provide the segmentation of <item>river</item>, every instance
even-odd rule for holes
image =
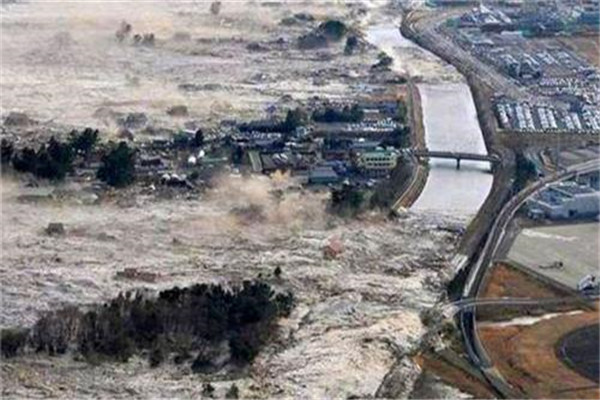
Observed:
[[[425,131],[425,141],[429,150],[446,151],[459,151],[471,153],[487,154],[484,139],[477,120],[475,106],[468,86],[454,68],[427,51],[417,46],[402,36],[398,30],[399,23],[388,23],[369,27],[366,32],[367,40],[389,54],[394,60],[394,69],[399,73],[407,73],[425,82],[417,85],[421,99]],[[490,172],[490,166],[487,162],[461,161],[461,169],[457,170],[455,160],[430,160],[428,179],[422,192],[412,208],[416,210],[430,211],[470,218],[474,217],[489,193],[494,177]]]

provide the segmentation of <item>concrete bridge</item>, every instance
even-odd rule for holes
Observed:
[[[441,151],[417,150],[411,150],[410,153],[419,159],[424,158],[434,158],[451,159],[455,159],[457,163],[456,168],[460,170],[460,164],[461,160],[465,160],[482,161],[490,162],[492,166],[500,162],[500,158],[495,155],[487,155],[468,153],[461,152]]]

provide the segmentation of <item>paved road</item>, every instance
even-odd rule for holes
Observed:
[[[479,286],[488,268],[491,264],[503,239],[506,234],[508,225],[517,211],[529,198],[549,184],[571,178],[579,174],[592,172],[600,169],[600,160],[591,160],[590,161],[572,166],[563,171],[545,177],[529,185],[506,203],[493,223],[482,251],[470,271],[463,291],[461,300],[465,301],[476,298],[479,290]],[[484,375],[496,390],[505,397],[511,397],[515,394],[512,389],[504,380],[500,374],[493,366],[479,339],[476,328],[476,321],[474,312],[468,308],[460,312],[460,325],[469,357],[474,364],[479,367]]]

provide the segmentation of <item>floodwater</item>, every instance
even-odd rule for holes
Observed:
[[[368,27],[366,34],[367,40],[389,54],[394,60],[393,69],[399,73],[407,73],[412,77],[424,82],[418,85],[422,106],[426,143],[429,150],[444,151],[457,151],[481,154],[487,154],[484,140],[477,120],[475,107],[469,88],[455,68],[447,64],[431,53],[421,48],[402,36],[398,28],[399,21]],[[429,160],[430,170],[426,184],[420,196],[414,204],[413,209],[430,211],[470,218],[476,214],[488,195],[493,181],[489,162],[461,161],[461,170],[456,170],[456,160]]]

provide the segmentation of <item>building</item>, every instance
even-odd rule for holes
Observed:
[[[385,177],[395,168],[399,154],[397,150],[393,149],[393,150],[379,148],[372,151],[369,151],[359,154],[358,159],[358,165],[368,176],[375,177]]]
[[[339,183],[340,179],[338,175],[335,171],[331,166],[316,166],[309,172],[308,179],[308,184],[322,185],[326,185]]]
[[[542,212],[546,218],[553,219],[570,219],[596,217],[600,212],[600,192],[588,186],[584,186],[574,182],[565,182],[552,185],[547,189],[542,192],[529,202],[529,216],[539,218]]]

